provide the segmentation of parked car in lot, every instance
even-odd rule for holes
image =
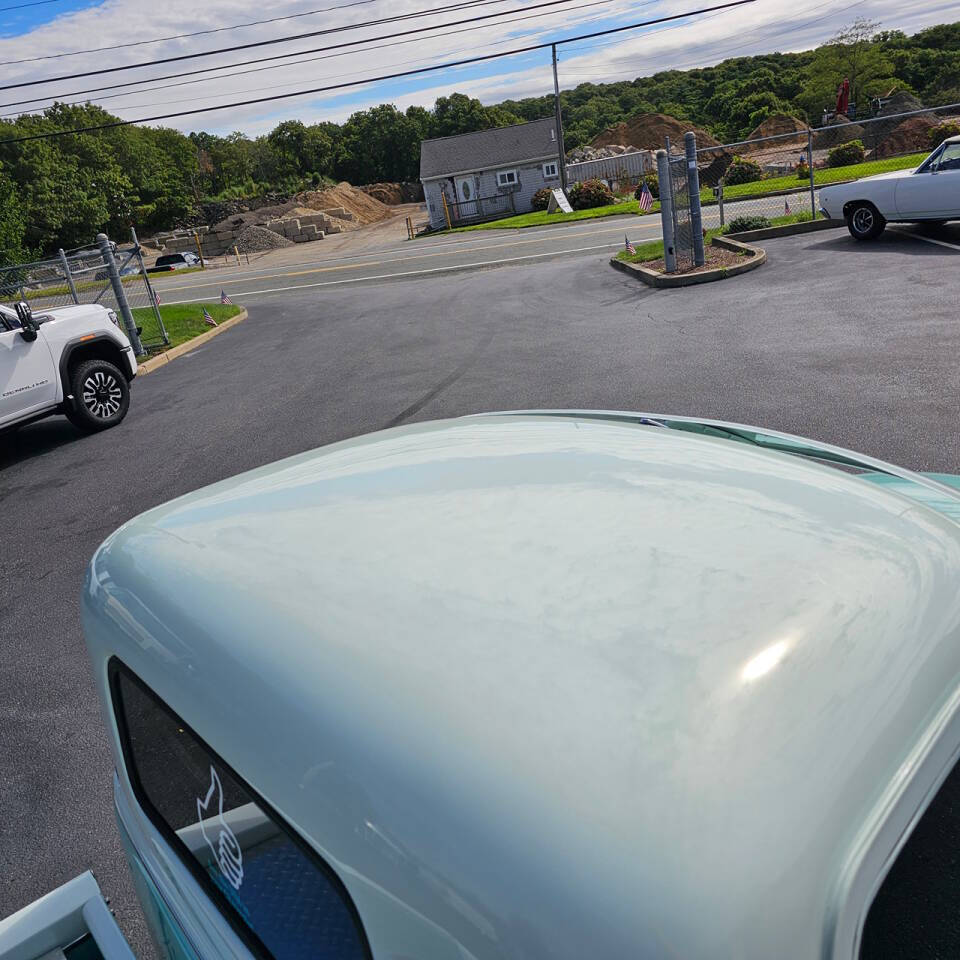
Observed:
[[[900,170],[819,189],[820,213],[829,218],[845,218],[850,234],[857,240],[870,240],[880,236],[888,222],[914,222],[923,221],[940,223],[960,218],[960,135],[947,139],[915,170]]]
[[[200,257],[192,253],[186,252],[163,255],[158,257],[153,267],[148,268],[148,273],[161,272],[166,272],[189,268],[202,266],[202,261]]]
[[[856,453],[789,435],[716,421],[610,412],[529,411],[420,424],[341,442],[198,490],[135,518],[107,539],[91,560],[81,606],[85,635],[115,759],[114,795],[121,836],[149,923],[163,958],[410,958],[414,960],[549,960],[858,958],[959,956],[955,877],[960,806],[960,477],[917,474]],[[57,948],[53,921],[83,902],[102,928],[104,957],[116,936],[87,877],[32,914],[34,947]],[[0,954],[18,926],[0,924]]]
[[[117,425],[124,419],[129,407],[129,385],[137,374],[137,362],[127,335],[120,329],[115,312],[97,304],[60,307],[35,315],[26,303],[19,303],[14,310],[0,305],[0,432],[55,414],[64,414],[77,427],[86,431],[96,431]]]

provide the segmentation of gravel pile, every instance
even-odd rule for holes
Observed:
[[[261,252],[294,246],[294,242],[263,227],[255,226],[249,226],[238,235],[236,246],[240,252],[248,253]]]

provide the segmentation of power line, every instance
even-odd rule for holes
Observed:
[[[730,0],[730,2],[677,14],[593,32],[551,42],[538,43],[505,51],[362,79],[284,94],[214,106],[203,107],[133,120],[120,120],[80,128],[48,132],[0,140],[0,145],[39,140],[116,128],[134,124],[156,122],[177,117],[196,115],[225,109],[258,105],[264,103],[305,96],[448,69],[517,55],[590,38],[614,34],[642,27],[712,12],[716,10],[733,8],[756,2],[756,0]]]
[[[322,13],[337,11],[378,2],[383,0],[352,0],[352,2],[320,8],[299,13],[216,28],[99,47],[6,61],[7,66],[11,65],[77,56],[87,54],[154,44],[164,42],[213,34],[312,16]],[[435,8],[421,13],[412,13],[405,16],[420,16],[479,5],[507,2],[504,0],[463,0],[448,7]],[[377,24],[389,21],[382,18],[371,22]],[[360,24],[355,27],[366,26],[371,24]],[[54,2],[54,0],[43,0],[43,2]]]
[[[57,2],[62,2],[62,0],[33,0],[33,2],[5,7],[0,7],[0,12],[4,12],[16,10]]]
[[[140,89],[98,98],[99,101],[157,90],[261,72],[279,69],[351,55],[355,51],[347,50],[283,64],[272,63],[271,66],[240,70],[232,70],[214,77],[200,76],[196,79],[150,87],[140,86],[158,80],[175,79],[187,76],[195,76],[230,69],[226,66],[210,67],[161,76],[86,89],[56,96],[46,96],[0,104],[1,109],[67,97],[77,97],[87,94],[138,86]],[[459,34],[551,15],[551,11],[506,18],[497,23],[468,27],[437,34],[425,39],[438,39]],[[295,53],[249,60],[244,62],[250,64],[270,62],[291,56],[340,49],[336,46],[316,48]],[[419,42],[424,38],[416,37],[411,39],[397,40],[364,48],[363,52]],[[645,6],[658,0],[645,0],[635,6]],[[580,9],[579,7],[566,7],[564,12]],[[614,0],[597,0],[598,3],[607,4]],[[74,101],[81,104],[86,101]]]
[[[113,109],[117,110],[150,109],[161,106],[165,106],[188,102],[195,102],[195,98],[147,103],[117,105]],[[288,88],[294,84],[286,83],[269,85],[255,88],[251,88],[235,91],[231,94],[211,94],[211,96],[225,96],[261,92],[265,90]],[[591,2],[566,9],[579,10],[606,4],[611,0],[591,0]],[[365,71],[354,71],[350,73],[340,74],[319,78],[325,80],[334,80],[361,74]],[[399,61],[391,65],[398,66],[413,63],[421,63],[430,58],[421,56],[404,61]],[[131,96],[143,92],[152,92],[155,88],[142,91],[131,91],[124,94],[113,95],[118,97]],[[468,50],[479,49],[491,44],[481,44],[466,48],[459,51],[449,51],[455,54]],[[635,7],[649,5],[660,0],[645,0],[644,3],[634,5]],[[515,38],[508,38],[500,41],[494,41],[494,43],[508,43]],[[604,18],[601,16],[587,18],[584,22]],[[183,81],[184,84],[202,82],[202,80]],[[15,113],[10,115],[0,115],[4,117],[16,116]],[[417,42],[410,40],[400,42],[405,43]],[[261,69],[279,69],[276,66],[272,68],[258,68]],[[110,98],[102,98],[97,103]],[[339,54],[335,56],[343,56],[346,54]],[[245,73],[254,71],[241,71]],[[177,83],[169,86],[177,86]],[[305,63],[310,61],[301,61]]]
[[[204,77],[114,94],[98,98],[93,102],[96,106],[107,100],[133,96],[159,90],[205,82],[209,80],[218,80],[265,71],[283,69],[323,60],[349,56],[348,51],[311,58],[289,64],[282,64],[237,71],[210,78]],[[117,105],[112,109],[143,109],[189,101],[174,100],[158,103]],[[509,37],[504,39],[447,52],[455,55],[461,53],[486,47],[512,42],[517,38]],[[293,85],[289,82],[235,91],[234,94],[252,93],[264,90],[287,88]],[[581,10],[607,4],[613,0],[590,0],[590,2],[566,8],[564,12]],[[368,48],[366,50],[377,49],[420,42],[420,38],[397,41]],[[489,29],[491,25],[485,25],[481,27],[468,27],[436,36],[443,37],[461,33],[473,32],[479,29]],[[505,20],[500,23],[512,23],[544,16],[549,14],[540,13]],[[391,64],[397,66],[412,63],[421,63],[430,58],[422,56]],[[319,78],[326,80],[358,75],[364,71],[356,71],[349,73]],[[587,23],[604,18],[603,14],[585,18],[582,23]],[[650,5],[660,0],[644,0],[644,2],[634,5],[635,8]],[[0,120],[22,115],[22,113],[0,114]],[[543,35],[544,29],[531,32],[530,36]],[[71,101],[68,105],[82,104],[90,101]],[[231,94],[224,93],[220,95],[210,94],[214,96],[226,96]],[[0,110],[8,105],[0,104]],[[41,100],[49,98],[37,98]],[[35,101],[23,101],[27,103]]]
[[[373,25],[379,22],[391,22],[409,18],[408,13],[376,21],[353,25],[344,25],[290,36],[235,45],[218,49],[169,57],[122,66],[110,67],[36,80],[0,85],[0,90],[12,89],[46,84],[90,76],[112,73],[217,55],[337,33]],[[511,11],[502,11],[441,24],[422,27],[383,36],[347,42],[338,46],[358,45],[373,40],[397,37],[448,26],[455,26],[499,17]],[[530,5],[525,9],[535,9],[569,3],[571,0],[542,0],[542,2]],[[291,53],[280,56],[293,56],[297,54]],[[423,12],[415,16],[424,16]]]

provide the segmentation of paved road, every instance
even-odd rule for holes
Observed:
[[[324,246],[324,242],[304,246],[305,261],[295,264],[228,267],[202,273],[154,275],[153,282],[165,304],[215,301],[223,288],[234,301],[248,303],[272,296],[282,290],[319,290],[353,285],[373,280],[424,278],[471,269],[482,269],[592,253],[612,253],[624,246],[625,235],[636,244],[662,238],[659,214],[641,217],[628,215],[543,227],[468,232],[421,238],[414,241],[388,241],[382,248],[345,256]],[[788,198],[765,198],[726,204],[727,219],[750,214],[782,214],[785,200],[789,199],[794,210],[809,209],[808,193],[798,193]],[[708,228],[720,225],[717,206],[704,207],[704,223]]]
[[[332,441],[405,421],[521,407],[598,407],[709,415],[781,428],[849,446],[917,468],[960,472],[960,329],[955,308],[960,288],[960,251],[888,233],[873,245],[855,245],[843,230],[768,242],[769,264],[734,281],[675,291],[653,291],[608,268],[605,250],[469,273],[264,294],[251,304],[249,320],[174,363],[135,382],[130,416],[119,429],[81,439],[63,419],[50,419],[0,441],[0,501],[3,505],[0,694],[0,917],[92,865],[139,955],[151,954],[119,848],[111,807],[111,768],[78,623],[78,600],[85,564],[98,543],[121,522],[157,503],[246,469]]]

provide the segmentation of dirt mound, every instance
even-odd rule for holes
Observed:
[[[719,146],[718,141],[705,131],[696,127],[687,121],[682,121],[668,115],[644,113],[636,115],[628,120],[607,128],[591,141],[592,147],[605,147],[611,145],[624,145],[654,151],[665,147],[666,136],[670,138],[673,152],[682,152],[684,147],[684,134],[690,129],[696,134],[698,147]]]
[[[766,119],[745,138],[749,140],[767,137],[783,137],[780,143],[806,142],[807,126],[800,119],[784,114],[774,114]],[[796,136],[785,136],[789,134],[796,134]]]
[[[319,191],[311,191],[300,194],[296,197],[296,203],[313,211],[326,210],[341,207],[352,213],[354,218],[353,222],[361,225],[377,222],[388,218],[392,215],[388,206],[370,195],[346,182],[342,182],[336,186]]]
[[[255,226],[249,226],[241,232],[237,238],[236,246],[240,252],[249,253],[265,251],[293,246],[293,242],[287,238],[279,235],[263,227]]]
[[[926,115],[919,115],[904,119],[885,136],[880,141],[870,155],[871,159],[886,157],[922,151],[929,149],[929,130],[935,125],[935,121]]]
[[[384,204],[394,206],[409,203],[423,202],[424,197],[422,184],[418,182],[414,183],[376,183],[363,186],[359,189]]]
[[[830,124],[814,131],[813,145],[815,149],[828,149],[858,139],[863,141],[865,134],[864,128],[856,123],[851,124],[846,116],[838,113]]]
[[[869,142],[865,140],[865,144],[869,147],[875,146],[879,150],[883,151],[882,155],[889,155],[894,151],[888,148],[885,142],[904,123],[908,120],[920,118],[928,121],[928,126],[934,125],[936,118],[934,112],[926,112],[911,118],[895,119],[895,115],[924,109],[918,99],[911,94],[902,91],[892,96],[878,113],[876,121],[867,125],[867,135]]]

